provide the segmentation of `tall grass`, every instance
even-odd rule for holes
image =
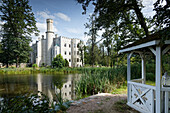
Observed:
[[[34,74],[39,73],[54,74],[62,74],[75,73],[79,73],[79,69],[77,68],[46,68],[42,67],[44,68],[0,68],[0,74]]]
[[[122,87],[120,86],[126,85],[127,71],[127,66],[123,65],[124,66],[120,66],[113,68],[80,68],[79,70],[83,73],[79,81],[76,82],[76,92],[77,92],[79,96],[97,94],[95,93],[102,92],[111,92],[117,88]],[[139,64],[132,64],[131,67],[131,79],[136,79],[141,78],[141,65]],[[155,80],[154,73],[154,69],[155,71],[154,65],[147,65],[147,75],[145,76],[148,76],[147,79],[148,80],[154,81]],[[148,69],[149,68],[151,69]]]
[[[86,68],[82,69],[83,74],[80,79],[80,80],[76,82],[76,91],[79,96],[86,95],[84,94],[88,94],[90,95],[95,94],[99,92],[108,92],[112,91],[114,87],[113,88],[113,84],[115,87],[119,87],[123,84],[125,83],[126,77],[126,72],[125,70],[126,66],[121,66],[123,67],[115,68]],[[115,85],[116,83],[116,86]]]

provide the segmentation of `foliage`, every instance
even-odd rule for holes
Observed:
[[[47,113],[52,111],[53,109],[52,110],[49,106],[49,100],[46,96],[41,93],[41,97],[37,95],[39,94],[34,94],[28,95],[26,94],[22,96],[19,96],[7,99],[6,97],[2,102],[1,100],[1,109],[0,111],[3,112],[19,112],[17,111],[24,112],[42,112]]]
[[[33,64],[32,66],[34,69],[38,67],[37,64]]]
[[[155,4],[154,5],[154,9],[156,12],[155,16],[153,17],[156,18],[157,21],[155,22],[158,26],[162,27],[166,26],[164,27],[170,27],[170,8],[169,10],[170,6],[170,1],[168,0],[157,0]],[[165,2],[165,5],[163,5],[163,2]]]
[[[54,58],[52,62],[52,66],[55,68],[63,68],[65,65],[65,61],[61,55],[60,53],[59,55],[58,55]]]
[[[98,29],[99,30],[105,31],[103,32],[101,40],[97,41],[105,40],[103,42],[98,45],[94,45],[92,41],[93,41],[92,38],[89,38],[85,53],[85,64],[89,64],[93,65],[94,63],[99,64],[103,66],[114,66],[120,63],[122,59],[124,63],[125,58],[124,55],[122,55],[118,54],[119,50],[130,43],[134,42],[148,36],[152,33],[155,33],[155,37],[157,35],[163,39],[162,43],[165,39],[169,39],[170,33],[169,20],[169,8],[170,4],[168,0],[158,0],[156,2],[154,5],[156,13],[155,18],[149,17],[144,17],[142,13],[142,10],[144,7],[142,3],[144,1],[140,0],[86,0],[77,0],[77,2],[81,4],[84,11],[83,14],[86,14],[87,6],[88,8],[91,4],[94,6],[94,10],[93,14],[95,18],[91,18],[92,21],[88,23],[92,26],[93,24],[93,28],[97,34]],[[92,27],[85,27],[90,29],[88,30],[92,32]],[[163,1],[167,4],[164,5],[162,3]],[[92,47],[92,50],[88,49]],[[162,31],[158,33],[157,34],[158,31]],[[156,26],[155,24],[156,21]],[[167,29],[162,29],[165,28]],[[93,52],[96,51],[98,52]]]
[[[67,59],[65,59],[64,65],[65,67],[69,67],[69,63]]]
[[[0,55],[3,51],[2,50],[2,45],[0,41]]]
[[[0,55],[3,63],[7,65],[11,63],[16,63],[16,67],[18,67],[18,64],[22,62],[27,62],[29,55],[29,51],[30,53],[31,49],[29,45],[31,41],[31,37],[30,37],[32,33],[38,32],[35,19],[31,6],[29,6],[29,1],[27,0],[2,0],[2,4],[0,7],[1,14],[0,15],[1,19],[4,23],[2,27],[3,28],[2,35],[2,47],[3,53],[1,54]]]
[[[34,68],[36,69],[30,68],[0,68],[0,72],[1,76],[3,74],[34,74],[39,73],[54,74],[64,74],[75,73],[79,73],[81,72],[81,68],[54,68],[56,69],[52,68],[48,68],[43,67],[39,68]]]
[[[120,81],[123,84],[125,82],[126,76],[125,70],[126,66],[122,66],[122,67],[116,69],[110,68],[84,68],[83,73],[83,74],[80,79],[80,80],[76,82],[76,92],[81,96],[85,94],[97,94],[99,92],[108,92],[112,91],[114,87],[112,86],[115,84],[120,84]],[[116,88],[121,86],[117,85]]]
[[[126,84],[127,68],[125,65],[121,65],[113,68],[80,68],[82,73],[82,76],[81,76],[79,81],[76,82],[76,92],[77,92],[79,96],[97,94],[95,93],[102,92],[112,92],[110,93],[124,92],[124,90],[122,91],[117,90],[117,88],[124,89],[126,88]],[[141,65],[135,62],[134,64],[132,61],[131,68],[131,79],[137,79],[141,78]],[[155,81],[155,66],[152,62],[152,64],[148,64],[147,62],[146,69],[146,80],[148,81]]]
[[[89,29],[88,34],[86,31],[85,35],[86,34],[91,37],[88,39],[88,43],[92,44],[91,45],[90,50],[91,48],[90,60],[92,61],[92,65],[93,67],[95,62],[96,56],[95,58],[96,54],[94,53],[94,49],[96,45],[96,40],[98,35],[97,32],[96,26],[94,21],[95,15],[91,15],[89,19],[89,24],[87,23],[86,22],[85,27]]]
[[[0,103],[0,112],[8,113],[11,112],[13,113],[14,112],[32,113],[34,112],[37,113],[54,113],[59,112],[66,111],[69,106],[70,102],[64,102],[61,104],[58,100],[57,103],[54,99],[50,104],[49,98],[45,95],[40,92],[36,93],[38,94],[29,94],[21,95],[14,97],[8,98],[4,98]],[[49,105],[51,104],[51,106]]]
[[[84,64],[84,56],[85,46],[83,42],[84,41],[79,40],[81,41],[78,43],[78,49],[80,53],[80,57],[82,62],[82,67]]]

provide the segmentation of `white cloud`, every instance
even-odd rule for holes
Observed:
[[[69,17],[66,15],[62,13],[57,13],[53,14],[60,18],[64,20],[65,21],[69,21],[67,22],[71,21],[70,17]]]
[[[36,25],[39,31],[40,31],[39,36],[36,36],[32,34],[32,38],[33,42],[31,43],[35,43],[36,41],[37,39],[38,41],[38,37],[42,37],[43,34],[46,39],[46,34],[45,33],[47,30],[47,23],[44,22],[44,23],[37,22]],[[58,32],[58,29],[54,26],[53,25],[53,30],[55,34]]]
[[[50,14],[51,13],[47,10],[43,11],[38,11],[37,14],[38,19],[40,19],[40,17],[44,19],[49,19],[47,18],[54,19],[55,19],[55,16]]]
[[[39,31],[42,32],[46,32],[47,27],[46,23],[39,23],[39,21],[36,25]]]
[[[53,21],[54,25],[57,25],[59,23],[57,21]]]

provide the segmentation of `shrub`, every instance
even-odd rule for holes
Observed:
[[[33,64],[32,66],[34,69],[38,67],[37,64]]]
[[[64,62],[65,66],[65,67],[69,67],[69,63],[67,59],[65,59],[65,64]]]
[[[65,65],[65,61],[61,55],[60,53],[59,55],[58,55],[53,59],[52,64],[53,68],[63,68]]]

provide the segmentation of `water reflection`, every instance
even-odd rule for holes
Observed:
[[[0,97],[3,98],[7,98],[15,96],[22,94],[29,93],[37,93],[37,91],[39,91],[48,96],[50,100],[50,101],[54,99],[55,99],[55,95],[61,92],[63,98],[66,99],[71,100],[75,98],[75,93],[74,88],[75,80],[77,80],[80,75],[76,74],[62,75],[50,75],[42,74],[38,74],[36,75],[0,75]],[[60,83],[60,87],[59,85]]]

